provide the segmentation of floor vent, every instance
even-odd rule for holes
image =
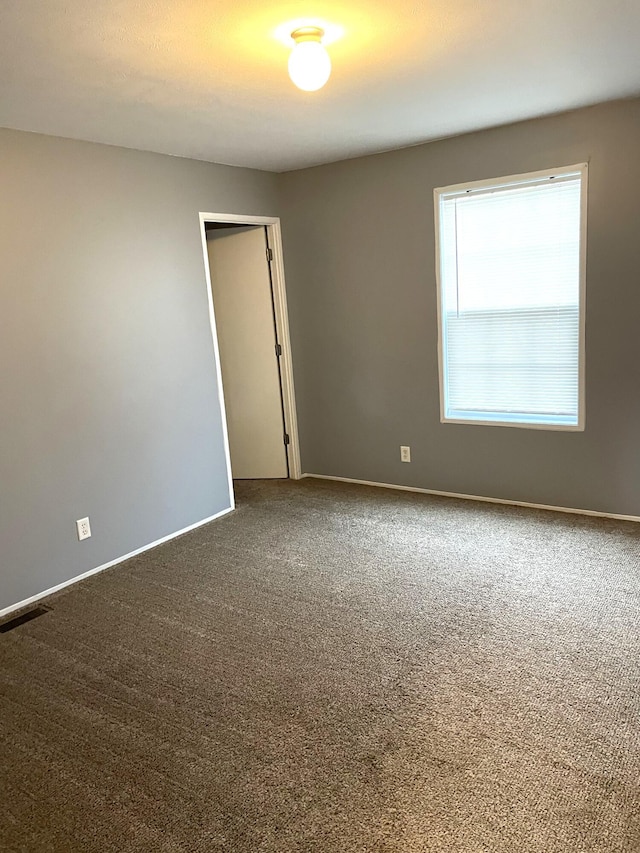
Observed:
[[[23,624],[49,612],[49,608],[41,606],[30,610],[0,625],[0,633],[5,633]]]

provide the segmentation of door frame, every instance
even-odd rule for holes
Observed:
[[[276,217],[222,213],[200,212],[199,217],[210,321],[216,366],[216,373],[220,391],[219,395],[223,427],[223,436],[229,482],[229,489],[232,506],[234,505],[234,497],[223,381],[221,371],[218,338],[214,307],[205,227],[207,223],[266,226],[268,245],[272,251],[271,274],[277,339],[283,349],[280,358],[284,428],[289,437],[289,444],[284,446],[288,461],[290,479],[301,479],[302,475],[300,457],[299,440],[288,316],[280,219]]]

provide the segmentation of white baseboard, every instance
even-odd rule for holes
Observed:
[[[515,506],[580,515],[593,516],[625,521],[640,522],[640,516],[608,513],[592,510],[571,508],[520,501],[457,493],[401,485],[376,482],[357,479],[333,476],[309,473],[304,473],[302,477],[319,479],[356,484],[396,490],[406,491],[444,497]]]
[[[234,507],[232,506],[215,514],[139,548],[131,552],[83,573],[35,595],[0,610],[0,618],[13,612],[24,608],[69,586],[121,563],[144,552],[152,549],[168,541],[180,536],[219,518],[233,511]]]

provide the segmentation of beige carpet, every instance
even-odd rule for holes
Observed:
[[[640,528],[634,525],[305,480],[239,485],[238,512],[80,584],[48,600],[52,611],[1,636],[0,849],[12,851],[210,853],[606,853],[640,851]]]

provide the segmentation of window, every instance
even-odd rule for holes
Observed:
[[[584,303],[587,165],[435,190],[438,292],[441,420],[568,430],[584,429]]]

